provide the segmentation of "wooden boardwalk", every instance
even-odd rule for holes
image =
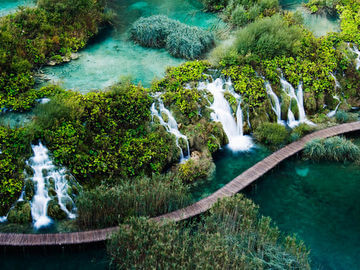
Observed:
[[[310,134],[297,141],[286,146],[275,152],[253,166],[234,179],[226,185],[209,196],[185,208],[153,218],[154,221],[160,221],[164,219],[170,219],[176,221],[187,219],[200,214],[210,209],[217,200],[222,198],[231,196],[237,193],[255,181],[273,168],[281,162],[303,149],[305,144],[315,138],[326,138],[354,131],[360,130],[360,122],[353,122],[340,125],[317,131]],[[110,234],[116,231],[119,227],[113,227],[104,229],[72,233],[40,234],[12,234],[0,233],[0,246],[49,246],[68,245],[92,243],[104,241],[108,239]]]

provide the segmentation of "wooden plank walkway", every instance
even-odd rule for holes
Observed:
[[[360,130],[360,122],[353,122],[340,125],[317,131],[310,134],[297,141],[286,146],[275,152],[250,168],[234,179],[226,185],[209,196],[189,206],[170,213],[165,214],[151,219],[160,222],[165,219],[170,219],[176,221],[187,219],[200,214],[210,209],[217,200],[222,198],[231,196],[237,193],[255,181],[283,161],[303,149],[306,143],[315,138],[326,138],[354,131]],[[119,228],[117,227],[103,229],[71,233],[41,234],[14,234],[0,233],[0,246],[17,246],[21,247],[28,246],[49,246],[70,245],[100,242],[107,240],[111,234]]]

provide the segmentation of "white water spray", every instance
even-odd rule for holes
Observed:
[[[290,103],[288,111],[288,119],[287,123],[289,127],[293,128],[302,123],[304,123],[315,126],[315,124],[307,119],[304,107],[302,82],[301,84],[300,82],[297,88],[297,92],[295,94],[295,90],[293,86],[283,78],[279,78],[282,86],[283,91],[290,97]],[[299,118],[297,121],[292,111],[291,110],[291,104],[292,100],[295,100],[296,102],[299,113]]]
[[[47,226],[52,222],[51,218],[47,214],[48,203],[51,199],[48,193],[48,187],[50,184],[50,179],[54,180],[56,194],[60,208],[66,213],[69,218],[76,218],[75,214],[67,209],[66,205],[69,201],[73,205],[75,204],[67,192],[69,187],[69,186],[65,177],[65,169],[57,169],[53,164],[48,155],[48,149],[40,143],[37,145],[32,145],[32,149],[35,155],[28,161],[28,165],[33,169],[34,175],[30,178],[34,183],[35,189],[35,193],[31,203],[31,212],[34,225],[36,229]]]
[[[285,121],[281,120],[281,108],[279,99],[272,89],[272,88],[269,82],[267,81],[265,84],[266,91],[270,99],[270,104],[271,102],[272,109],[275,113],[277,117],[277,123],[283,125]]]
[[[360,67],[360,52],[358,48],[354,45],[353,44],[352,49],[348,43],[348,48],[349,48],[351,52],[355,53],[357,56],[356,60],[355,58],[356,69],[358,70]]]
[[[336,95],[332,97],[340,102],[338,104],[336,107],[333,111],[330,111],[327,115],[329,118],[334,117],[338,109],[341,104],[341,102],[340,98]],[[341,89],[341,85],[340,84],[334,75],[335,74],[330,73],[330,74],[333,78],[335,82],[335,92],[337,89]]]
[[[180,151],[180,161],[181,163],[189,159],[190,157],[190,149],[188,140],[187,136],[183,135],[178,129],[178,125],[174,117],[168,109],[166,109],[161,99],[160,98],[158,99],[159,105],[159,112],[156,108],[156,106],[154,102],[151,107],[151,111],[152,119],[155,115],[159,120],[161,125],[164,126],[167,131],[168,132],[172,134],[176,137],[176,144]],[[187,147],[187,155],[185,156],[183,152],[182,148],[179,143],[179,142],[180,137],[181,138],[185,141],[186,141]],[[162,116],[162,112],[163,113],[168,117],[167,121],[164,120]]]
[[[211,114],[212,119],[221,123],[226,134],[229,140],[228,147],[233,151],[246,151],[250,149],[253,145],[251,137],[243,135],[243,113],[241,107],[241,98],[238,94],[233,91],[231,80],[225,81],[219,78],[211,83],[207,83],[201,82],[199,85],[199,89],[205,89],[210,92],[213,96],[214,100],[210,107],[213,111]],[[231,107],[229,103],[224,96],[225,91],[225,87],[227,87],[229,92],[236,98],[237,102],[236,119],[234,118]]]

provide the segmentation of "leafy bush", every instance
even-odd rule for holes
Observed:
[[[137,178],[130,180],[122,180],[120,184],[111,187],[103,185],[99,186],[92,190],[86,191],[80,195],[77,202],[78,212],[77,222],[80,228],[100,228],[118,225],[123,222],[126,218],[133,216],[156,216],[185,206],[188,202],[188,189],[182,183],[182,181],[173,175],[153,175],[152,178],[144,177]]]
[[[23,128],[19,129],[10,129],[0,126],[0,216],[5,215],[13,204],[19,197],[24,184],[24,177],[23,173],[25,165],[25,160],[31,155],[30,140]]]
[[[37,93],[32,88],[35,82],[33,76],[33,69],[45,64],[54,57],[59,60],[61,56],[69,55],[72,52],[84,47],[89,38],[97,32],[99,26],[103,19],[102,17],[104,5],[103,1],[93,0],[62,0],[58,1],[52,0],[40,0],[37,8],[22,8],[14,14],[8,15],[0,19],[0,107],[12,108],[15,110],[28,110],[34,103],[35,99],[39,98]]]
[[[250,200],[246,199],[240,194],[230,198],[224,199],[214,205],[208,216],[203,216],[200,220],[188,225],[181,223],[168,222],[162,224],[149,221],[144,218],[131,218],[126,225],[120,228],[118,232],[114,234],[108,244],[108,252],[112,259],[111,264],[119,269],[148,269],[152,268],[161,269],[310,269],[307,251],[303,244],[290,237],[282,238],[277,228],[272,227],[270,218],[258,217],[258,207]]]
[[[358,114],[354,113],[349,113],[342,110],[338,110],[335,115],[335,118],[338,123],[345,123],[355,121],[359,118]]]
[[[315,139],[309,142],[305,145],[304,152],[304,156],[310,159],[317,160],[323,160],[344,161],[354,161],[360,158],[360,148],[350,141],[344,138],[340,137],[333,137],[326,139]]]
[[[213,162],[211,156],[204,156],[196,155],[198,156],[194,156],[183,164],[180,164],[178,172],[178,177],[185,183],[191,183],[200,179],[204,179],[210,176],[210,174],[214,171],[215,167]]]
[[[267,145],[271,147],[279,147],[286,144],[288,142],[289,138],[289,133],[286,129],[285,126],[275,123],[271,123],[267,122],[262,124],[256,129],[254,133],[254,138],[255,136],[256,140]]]
[[[298,26],[294,25],[290,26],[279,14],[274,16],[265,18],[255,21],[239,31],[236,35],[237,40],[235,46],[239,54],[249,57],[254,57],[254,60],[267,59],[282,55],[295,55],[299,52],[301,44],[301,38],[303,35],[302,29]]]
[[[192,27],[171,19],[162,15],[158,15],[145,18],[141,18],[134,23],[130,31],[131,38],[142,46],[160,48],[165,47],[171,55],[188,59],[195,59],[201,56],[214,45],[214,38],[212,34],[206,31],[196,27]]]

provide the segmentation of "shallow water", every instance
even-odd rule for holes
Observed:
[[[232,150],[225,147],[221,150],[215,155],[214,160],[216,165],[216,169],[213,175],[207,180],[197,181],[190,191],[193,196],[195,202],[213,193],[225,185],[229,182],[234,178],[270,154],[272,153],[265,147],[256,145],[248,151],[242,152],[233,152]]]
[[[359,166],[349,164],[345,165],[341,163],[325,162],[314,163],[310,161],[305,161],[293,159],[283,163],[277,168],[258,181],[252,188],[248,188],[245,193],[259,205],[261,213],[272,218],[281,231],[288,234],[296,234],[311,250],[312,265],[321,269],[358,269],[358,261],[357,257],[360,252],[360,201],[358,193],[360,189],[360,173]]]
[[[309,13],[301,4],[308,2],[303,0],[280,0],[280,3],[283,9],[291,11],[297,11],[301,13],[304,19],[304,25],[313,32],[315,36],[319,37],[325,35],[330,32],[340,32],[340,23],[339,19],[327,16],[318,15]]]
[[[116,0],[111,5],[119,16],[115,21],[114,29],[106,29],[91,42],[84,50],[80,51],[80,58],[69,63],[54,67],[47,67],[42,70],[52,81],[59,82],[66,88],[78,90],[84,93],[94,89],[101,89],[110,85],[124,77],[130,76],[133,81],[137,83],[141,81],[142,85],[148,87],[154,78],[161,78],[167,66],[177,66],[185,60],[173,57],[164,49],[158,49],[144,48],[135,44],[129,40],[127,31],[131,26],[132,23],[142,16],[146,17],[157,14],[163,14],[188,24],[209,29],[214,27],[219,23],[219,19],[213,14],[201,12],[202,7],[197,1],[183,0],[163,1],[157,0],[135,1]]]
[[[35,5],[35,0],[0,0],[0,17],[3,16],[4,16],[15,11],[16,11],[19,6],[31,6]]]

